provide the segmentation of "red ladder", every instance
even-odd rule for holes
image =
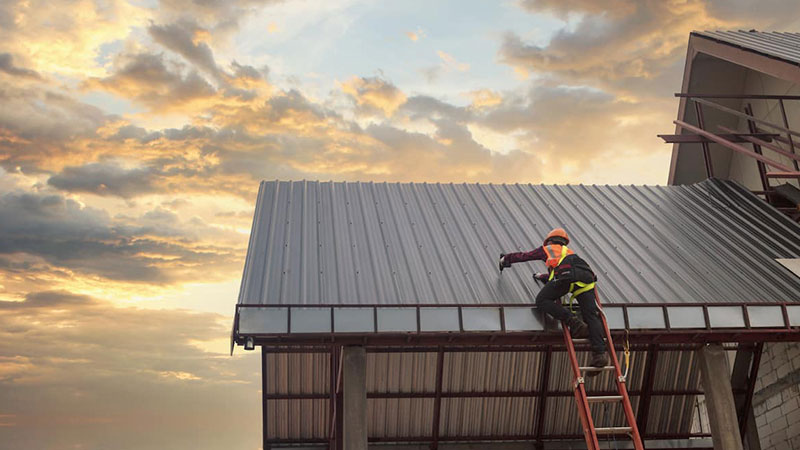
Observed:
[[[635,450],[644,450],[626,387],[626,380],[622,374],[608,325],[598,299],[597,304],[605,331],[606,343],[612,365],[600,368],[590,367],[583,367],[579,365],[574,345],[576,343],[588,343],[588,339],[577,339],[573,340],[566,324],[562,324],[564,339],[573,371],[573,386],[579,414],[588,450],[599,450],[598,435],[627,435],[633,442]],[[611,402],[617,402],[622,401],[627,426],[595,428],[590,409],[590,403]],[[616,377],[618,396],[587,396],[584,384],[584,372],[591,371],[613,371]]]

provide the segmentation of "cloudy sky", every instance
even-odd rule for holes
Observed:
[[[258,449],[260,439],[259,372],[257,355],[241,352],[227,356],[228,337],[259,179],[541,183],[666,183],[670,149],[654,136],[671,130],[689,33],[693,29],[797,30],[800,7],[796,1],[602,0],[437,1],[313,0],[3,0],[0,4],[0,440],[4,449]]]

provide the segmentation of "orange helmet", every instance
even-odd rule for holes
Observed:
[[[549,232],[544,241],[543,245],[547,245],[553,238],[560,238],[567,242],[564,243],[569,244],[569,238],[567,232],[562,228],[555,228]]]

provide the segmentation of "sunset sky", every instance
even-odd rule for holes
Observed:
[[[299,0],[1,0],[0,5],[0,449],[257,449],[260,445],[260,374],[257,353],[228,354],[229,334],[260,179],[529,183],[665,184],[671,149],[654,135],[672,131],[689,33],[693,29],[746,29],[798,31],[800,8],[798,1],[594,0],[447,1]]]

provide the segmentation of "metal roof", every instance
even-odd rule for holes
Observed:
[[[735,182],[711,179],[693,185],[675,186],[623,186],[311,182],[261,182],[239,299],[240,304],[376,304],[380,305],[530,303],[539,289],[529,276],[545,268],[541,262],[516,265],[500,274],[497,269],[498,253],[533,249],[550,229],[562,225],[572,236],[571,248],[587,260],[597,272],[603,303],[645,303],[800,302],[800,279],[775,260],[779,258],[800,258],[800,227]]]
[[[439,436],[444,441],[471,441],[503,437],[510,441],[533,441],[537,435],[545,440],[571,437],[579,441],[581,429],[571,385],[572,375],[566,352],[552,352],[549,370],[543,371],[545,351],[456,351],[444,353]],[[421,352],[367,352],[368,434],[371,442],[405,442],[430,439],[433,420],[437,352],[428,350]],[[328,438],[330,419],[328,377],[330,358],[327,353],[268,353],[264,365],[266,401],[267,436],[274,441],[322,443]],[[681,376],[655,376],[650,387],[644,384],[648,351],[632,351],[631,369],[626,382],[635,414],[640,415],[642,398],[648,397],[650,405],[644,435],[651,438],[659,436],[689,436],[700,378],[695,351],[660,350],[654,372]],[[595,422],[599,427],[624,423],[620,403],[592,409]],[[591,395],[608,394],[614,375],[607,373],[586,380],[586,389]],[[578,356],[584,364],[590,355],[583,351]],[[545,396],[544,411],[540,403]],[[543,373],[548,381],[543,383]]]
[[[800,65],[800,33],[782,32],[762,32],[754,30],[746,31],[741,30],[737,31],[696,31],[691,34],[729,44],[750,51],[781,60]]]

